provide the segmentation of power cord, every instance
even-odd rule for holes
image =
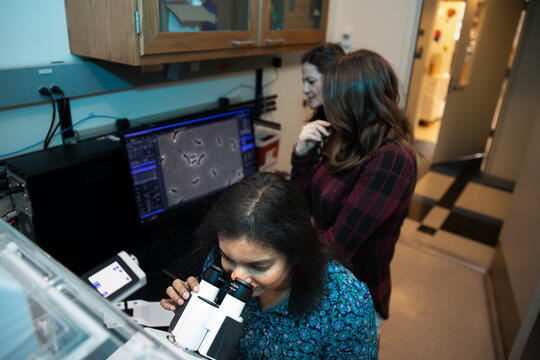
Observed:
[[[9,196],[15,193],[23,191],[25,189],[20,185],[17,186],[9,190],[5,193],[1,195],[0,196],[0,200]]]
[[[263,84],[263,88],[267,87],[273,84],[279,79],[279,75],[278,66],[275,66],[273,67],[275,71],[275,75],[274,79],[273,79],[265,84]]]
[[[255,86],[249,85],[242,83],[232,88],[220,96],[219,99],[225,98],[230,94],[236,91],[237,90],[244,88],[249,88],[247,89],[255,90]],[[275,83],[279,78],[279,73],[278,69],[281,65],[281,63],[277,64],[277,63],[273,65],[273,67],[275,72],[275,76],[273,79],[266,83],[261,86],[265,88]]]
[[[11,209],[6,213],[1,216],[4,220],[9,221],[17,215],[17,211],[13,209]]]
[[[40,86],[38,90],[40,94],[44,96],[48,96],[51,102],[53,112],[49,128],[44,141],[43,140],[44,145],[44,149],[47,149],[48,145],[47,141],[50,136],[53,129],[56,117],[56,111],[55,100],[51,90],[43,86]]]
[[[72,129],[76,127],[82,123],[95,118],[101,118],[112,119],[117,120],[122,118],[108,115],[95,115],[94,113],[90,113],[89,115],[73,124],[73,125],[63,130],[57,134],[52,136],[54,137],[59,135]],[[0,158],[9,157],[28,150],[45,142],[42,140],[35,143],[18,150],[8,153],[0,154]]]
[[[58,86],[54,85],[49,88],[49,89],[52,94],[56,94],[61,96],[62,100],[62,110],[58,109],[64,113],[65,111],[66,103],[66,99],[64,91]],[[50,143],[55,136],[56,131],[57,131],[61,124],[59,119],[59,121],[54,128],[54,129],[45,140],[45,144],[44,147],[45,149],[49,147]]]

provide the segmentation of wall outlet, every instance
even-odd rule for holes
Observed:
[[[190,65],[190,72],[196,72],[200,71],[200,62],[196,61],[195,62],[191,62]]]
[[[352,48],[352,30],[351,28],[347,28],[343,30],[341,37],[340,45],[343,49],[345,52],[349,52]]]

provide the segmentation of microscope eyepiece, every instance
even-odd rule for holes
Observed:
[[[211,265],[205,272],[203,276],[203,280],[204,280],[210,284],[215,286],[219,288],[223,285],[224,280],[223,279],[224,270],[218,266],[216,265]]]
[[[227,294],[228,294],[241,301],[245,303],[251,296],[253,291],[253,286],[245,281],[238,278],[231,282]]]

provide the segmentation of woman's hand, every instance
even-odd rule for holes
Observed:
[[[185,281],[177,279],[173,281],[172,285],[167,288],[166,292],[170,299],[163,299],[160,301],[160,305],[167,310],[175,311],[177,305],[183,305],[185,301],[189,298],[191,291],[195,292],[199,292],[199,282],[195,277],[191,276]]]
[[[330,130],[326,129],[332,125],[328,122],[323,120],[317,120],[307,124],[303,127],[298,139],[296,146],[295,151],[297,155],[304,155],[310,150],[319,142],[321,142],[324,136],[329,136],[329,131]]]

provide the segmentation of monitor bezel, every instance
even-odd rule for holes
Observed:
[[[132,134],[137,132],[150,130],[161,127],[173,124],[192,120],[203,117],[211,116],[244,109],[249,109],[251,116],[251,131],[255,136],[254,121],[255,123],[254,115],[255,113],[254,104],[240,104],[212,109],[190,114],[183,115],[168,119],[138,126],[123,130],[119,135],[121,139],[121,144],[125,167],[125,171],[129,178],[129,182],[131,197],[134,208],[131,212],[134,214],[136,222],[142,227],[149,226],[174,217],[195,212],[203,212],[208,209],[221,193],[223,193],[227,188],[217,190],[200,198],[195,199],[178,206],[169,208],[162,212],[152,215],[147,218],[141,219],[137,208],[137,204],[134,180],[132,176],[126,146],[126,135]],[[256,169],[255,172],[259,172],[259,164],[255,162]],[[253,151],[257,152],[256,145]]]

